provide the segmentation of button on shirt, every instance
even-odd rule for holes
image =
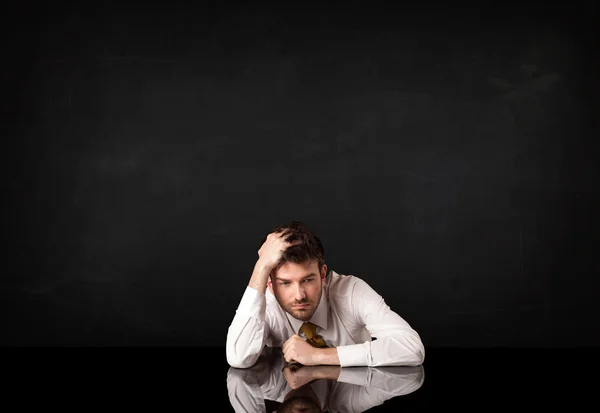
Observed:
[[[390,308],[379,294],[363,280],[353,275],[343,275],[331,271],[325,282],[322,298],[310,321],[317,325],[316,333],[322,336],[328,346],[337,348],[341,367],[359,366],[421,365],[424,360],[424,347],[419,335],[404,319]],[[282,309],[269,289],[263,294],[247,285],[227,333],[226,354],[228,362],[232,367],[247,368],[254,364],[265,346],[280,347],[294,334],[301,334],[300,329],[304,321],[296,319]]]

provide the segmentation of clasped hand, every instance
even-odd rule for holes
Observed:
[[[287,363],[299,363],[303,365],[313,365],[317,364],[315,360],[317,352],[321,349],[313,347],[297,334],[293,334],[282,346],[282,352]]]

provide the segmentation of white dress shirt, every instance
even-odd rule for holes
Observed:
[[[366,411],[395,397],[411,394],[421,387],[425,379],[423,366],[413,366],[409,367],[383,367],[379,368],[365,367],[341,368],[338,380],[319,379],[306,384],[311,387],[323,411],[350,413],[358,413]],[[229,398],[230,402],[236,413],[266,413],[266,399],[282,403],[288,393],[292,391],[283,374],[283,368],[286,364],[282,356],[277,356],[274,352],[272,356],[261,358],[252,368],[246,369],[229,368],[226,379]]]
[[[317,334],[321,335],[329,346],[337,348],[341,367],[360,366],[413,366],[423,364],[425,351],[419,335],[409,324],[386,304],[382,296],[375,291],[364,280],[352,275],[341,275],[331,270],[326,278],[322,298],[310,321],[317,325]],[[228,331],[226,345],[226,358],[231,367],[248,368],[256,362],[264,346],[280,347],[294,334],[302,335],[299,328],[304,322],[294,318],[281,308],[274,296],[268,288],[264,294],[247,285]]]

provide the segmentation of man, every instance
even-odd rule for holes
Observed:
[[[230,366],[238,368],[248,368],[256,362],[264,347],[281,347],[286,361],[303,365],[376,366],[413,366],[422,364],[424,360],[424,347],[419,335],[409,324],[386,304],[383,298],[364,281],[356,276],[339,274],[333,271],[328,274],[322,243],[317,235],[301,222],[293,221],[289,224],[281,225],[268,235],[258,252],[259,257],[227,333],[226,356]]]
[[[304,366],[286,363],[280,350],[266,347],[264,352],[253,366],[247,369],[230,368],[227,373],[226,380],[230,403],[237,413],[277,412],[282,413],[288,411],[362,413],[397,397],[411,394],[422,387],[425,377],[423,366],[387,367],[359,367],[345,368],[338,366]]]

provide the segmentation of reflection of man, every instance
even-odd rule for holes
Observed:
[[[299,221],[276,227],[267,237],[258,252],[259,257],[228,330],[226,344],[227,361],[231,367],[246,368],[254,364],[264,346],[282,348],[286,361],[309,365],[370,366],[413,366],[422,364],[425,356],[425,350],[419,334],[410,324],[388,306],[383,298],[366,282],[357,276],[340,274],[328,270],[325,263],[323,246],[318,236]]]
[[[424,381],[424,366],[382,367],[345,367],[327,365],[307,366],[286,362],[281,350],[277,348],[265,348],[262,354],[255,365],[246,369],[230,368],[227,375],[227,385],[230,402],[236,413],[272,413],[267,407],[276,408],[278,413],[293,411],[314,412],[331,412],[360,413],[379,405],[392,398],[409,394],[419,389]]]

